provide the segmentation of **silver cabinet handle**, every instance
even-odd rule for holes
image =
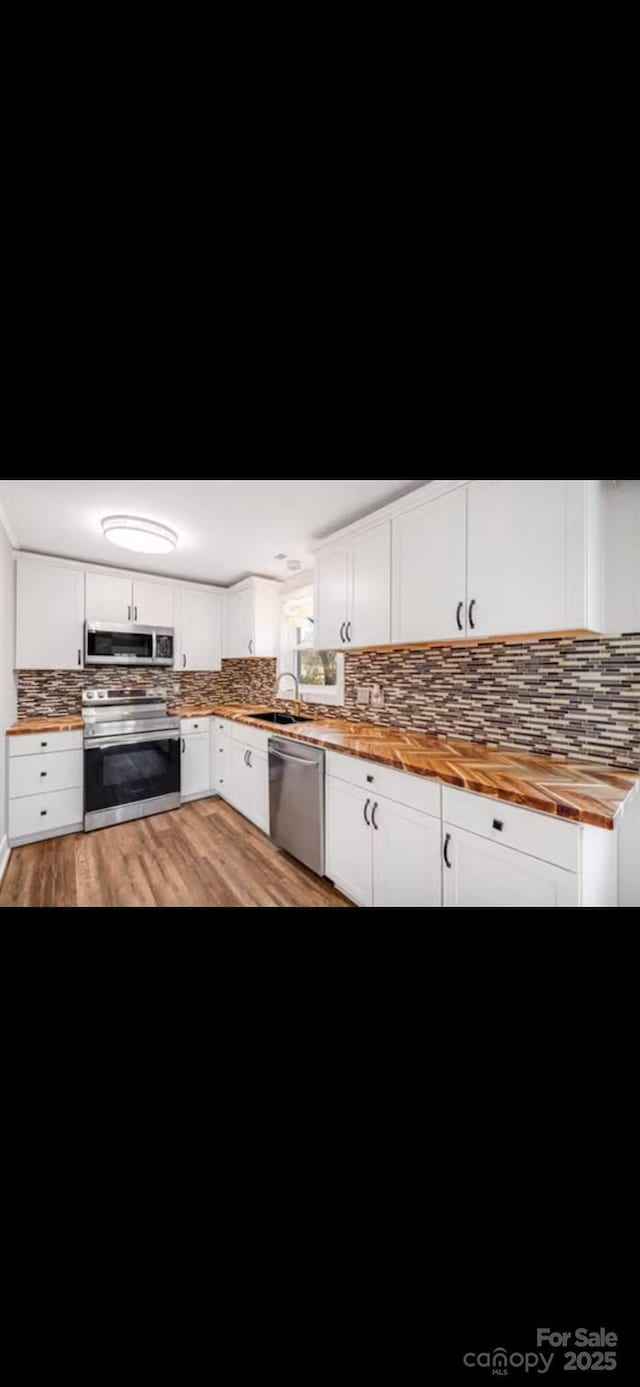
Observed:
[[[443,853],[444,861],[446,866],[450,871],[452,868],[452,864],[448,856],[448,848],[451,841],[451,834],[448,833],[446,836],[443,848]]]
[[[187,659],[186,654],[187,653],[183,653],[182,659],[183,667],[184,669],[186,666]]]
[[[352,639],[351,632],[352,624],[349,620],[346,625],[346,638],[348,643],[351,643]]]
[[[251,770],[252,768],[252,752],[250,749],[248,752],[248,766]]]
[[[182,753],[184,754],[186,749],[186,745],[184,736],[181,739],[181,745]]]
[[[78,666],[81,666],[82,661],[81,658],[81,649],[78,649]]]
[[[475,599],[473,599],[470,604],[469,609],[469,623],[472,630],[475,630],[474,611],[477,604]]]
[[[367,813],[371,800],[368,798],[364,807],[364,819],[367,827],[370,827],[371,825],[370,821],[367,815]]]
[[[253,639],[250,639],[248,644],[249,654],[253,656]]]
[[[134,622],[137,622],[138,618],[138,610],[136,605],[134,608]]]
[[[244,764],[247,765],[247,757],[248,753],[246,749],[244,755]]]
[[[376,802],[373,807],[372,812],[372,823],[375,830],[378,831],[379,827],[378,823],[376,821],[376,811],[378,807],[378,803]]]
[[[464,602],[462,601],[458,604],[456,616],[457,626],[459,631],[463,631],[463,627],[462,616],[464,609]]]
[[[131,606],[129,605],[127,609],[127,619],[130,623],[131,619]]]

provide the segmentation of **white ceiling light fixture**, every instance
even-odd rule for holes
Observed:
[[[177,534],[169,528],[156,522],[138,517],[117,515],[107,517],[102,520],[103,537],[119,547],[145,553],[167,554],[175,549],[177,542]]]

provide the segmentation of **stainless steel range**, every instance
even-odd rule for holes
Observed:
[[[84,826],[87,831],[172,809],[180,805],[180,720],[168,714],[165,695],[153,690],[100,689],[84,690],[82,697],[84,728]]]

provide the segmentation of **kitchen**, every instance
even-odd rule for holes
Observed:
[[[218,906],[269,907],[623,907],[640,904],[640,481],[21,481],[0,481],[0,904],[3,908]]]

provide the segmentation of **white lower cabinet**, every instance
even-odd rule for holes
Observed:
[[[371,907],[373,892],[372,857],[373,842],[370,824],[365,821],[364,812],[367,802],[371,805],[371,798],[366,796],[366,792],[348,783],[329,777],[326,782],[326,874],[344,894],[361,906]]]
[[[182,719],[181,724],[181,801],[204,797],[213,793],[209,719]]]
[[[81,830],[83,826],[84,807],[83,796],[83,735],[81,731],[9,737],[9,838],[12,845]]]
[[[359,905],[366,907],[420,907],[441,905],[441,832],[440,819],[329,775],[327,782],[326,798],[327,814],[326,874],[336,886]]]
[[[499,843],[486,840],[474,834],[444,823],[444,851],[446,862],[443,872],[443,894],[445,907],[563,907],[580,905],[579,876],[574,873]]]
[[[218,794],[265,833],[269,834],[269,803],[268,734],[262,730],[216,718],[214,722],[212,745],[213,779]]]

